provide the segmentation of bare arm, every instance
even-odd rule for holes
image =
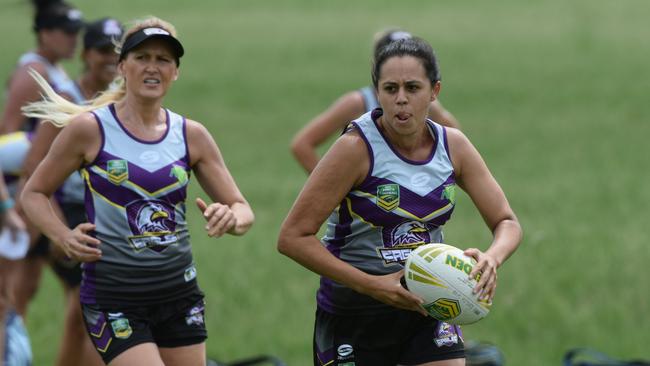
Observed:
[[[454,117],[452,113],[445,109],[438,99],[436,99],[431,103],[429,111],[429,118],[436,122],[448,127],[460,129],[460,125],[456,118]]]
[[[17,69],[11,80],[8,88],[6,105],[3,113],[2,120],[0,120],[0,134],[5,134],[19,130],[26,119],[22,114],[20,108],[30,102],[40,99],[40,88],[33,78],[27,73],[30,67],[42,75],[46,75],[45,65],[38,63],[30,63]]]
[[[83,261],[93,261],[99,259],[101,251],[94,246],[99,245],[99,241],[86,233],[94,229],[94,225],[87,223],[82,223],[72,230],[66,226],[58,216],[50,203],[49,199],[69,175],[85,162],[91,161],[98,151],[100,142],[100,134],[93,116],[89,113],[85,113],[74,119],[61,132],[52,145],[49,151],[27,182],[21,196],[21,202],[23,209],[34,225],[64,251],[68,256]]]
[[[39,123],[34,136],[32,140],[30,148],[23,164],[23,174],[28,178],[33,173],[37,166],[44,158],[47,154],[53,142],[58,135],[61,129],[49,123]]]
[[[2,175],[2,171],[0,169],[0,231],[2,231],[5,227],[14,232],[18,230],[25,230],[25,225],[16,210],[14,205],[15,205],[9,194]],[[0,292],[0,298],[3,296]]]
[[[484,298],[491,300],[495,293],[497,277],[496,271],[517,248],[522,240],[522,230],[517,218],[511,208],[503,191],[490,172],[479,153],[463,133],[454,129],[449,129],[448,134],[450,151],[458,184],[467,192],[482,216],[486,224],[493,234],[493,240],[489,247],[484,253],[475,248],[466,250],[466,254],[474,257],[478,262],[470,274],[472,278],[480,273],[481,277],[475,289],[483,292]]]
[[[278,250],[313,272],[329,278],[361,293],[393,306],[416,311],[426,314],[420,305],[422,300],[401,287],[399,280],[401,272],[383,276],[376,276],[368,274],[337,258],[321,245],[316,235],[321,225],[354,186],[362,182],[366,175],[370,164],[367,150],[361,137],[352,130],[339,138],[313,171],[281,227],[278,243]]]
[[[364,113],[364,108],[363,99],[361,93],[357,91],[353,91],[346,94],[341,97],[325,111],[313,119],[295,135],[291,144],[291,150],[295,158],[308,173],[312,171],[319,161],[319,157],[316,151],[317,147],[334,134],[341,131],[350,122]]]
[[[226,166],[220,151],[210,134],[204,126],[195,121],[187,120],[186,127],[191,165],[202,188],[214,202],[208,206],[202,199],[197,199],[197,205],[202,212],[207,222],[206,228],[208,235],[218,237],[227,232],[234,235],[242,235],[251,227],[254,221],[254,215],[249,204],[239,190],[232,176]]]

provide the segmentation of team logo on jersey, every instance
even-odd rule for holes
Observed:
[[[123,182],[129,178],[128,165],[128,161],[121,159],[117,160],[109,160],[107,163],[107,167],[106,171],[107,171],[108,180],[115,185],[119,185]]]
[[[172,176],[176,178],[180,184],[184,184],[187,183],[188,179],[188,175],[186,170],[182,167],[178,165],[173,165],[170,171],[169,175],[170,177]]]
[[[445,185],[443,190],[441,194],[441,199],[446,199],[453,205],[455,205],[456,199],[456,185],[454,184],[447,184],[449,185]]]
[[[114,334],[116,338],[124,339],[129,338],[132,333],[132,329],[130,326],[129,320],[123,316],[123,313],[108,313],[109,320]]]
[[[444,322],[439,322],[438,326],[435,332],[436,335],[434,339],[435,344],[439,347],[444,346],[451,346],[458,343],[459,339],[458,331],[456,327]]]
[[[403,264],[410,254],[412,250],[423,244],[431,242],[430,230],[432,225],[417,221],[406,221],[392,228],[383,228],[383,235],[384,247],[377,249],[380,255],[386,264],[398,263]]]
[[[125,206],[131,232],[135,235],[128,237],[130,243],[137,252],[147,248],[160,253],[178,241],[178,236],[175,231],[176,227],[175,214],[174,208],[169,204],[163,201],[157,200],[140,200],[129,203],[126,207]]]
[[[386,184],[384,185],[379,185],[377,188],[376,202],[377,206],[386,211],[391,211],[398,207],[400,199],[399,190],[399,184]]]

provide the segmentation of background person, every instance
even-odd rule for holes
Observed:
[[[80,11],[63,1],[34,1],[36,8],[33,27],[37,42],[36,49],[23,54],[19,59],[17,67],[10,77],[8,85],[6,102],[0,123],[0,165],[4,167],[6,181],[13,195],[16,190],[25,156],[30,146],[30,141],[37,123],[36,119],[23,117],[21,107],[40,98],[39,86],[29,75],[30,68],[39,73],[56,90],[67,87],[72,81],[60,64],[61,61],[73,57],[76,49],[78,33],[83,26],[82,16]],[[27,257],[17,262],[9,275],[10,291],[14,292],[14,304],[18,313],[25,319],[28,305],[37,289],[43,266],[47,263],[48,240],[28,224],[31,246]]]
[[[84,278],[81,287],[81,303],[88,331],[105,363],[112,365],[205,365],[205,330],[203,294],[198,287],[185,218],[185,203],[190,174],[194,172],[203,189],[214,202],[209,205],[197,198],[197,204],[207,222],[205,227],[209,236],[218,237],[226,233],[242,236],[252,224],[255,216],[234,182],[213,139],[202,125],[162,107],[164,96],[178,76],[178,66],[184,50],[172,25],[157,18],[149,18],[138,22],[126,32],[121,42],[118,69],[122,81],[119,87],[100,96],[88,108],[80,108],[61,99],[41,80],[41,84],[50,100],[24,108],[29,116],[51,120],[56,125],[66,125],[26,185],[22,195],[24,209],[33,222],[71,257],[83,262]],[[48,198],[71,172],[83,166],[83,174],[89,196],[86,205],[89,222],[81,224],[72,230],[62,223],[51,208]]]
[[[9,246],[18,244],[2,242],[0,246],[0,290],[0,366],[3,366],[5,361],[12,365],[20,366],[27,365],[31,362],[31,349],[28,337],[20,316],[16,314],[13,305],[13,301],[7,281],[14,264],[13,257],[15,253],[4,253],[5,247],[10,251]],[[0,168],[0,233],[3,241],[7,239],[11,241],[17,239],[18,232],[25,230],[25,225],[15,208],[15,202],[11,197],[2,177],[2,172]]]
[[[322,276],[317,298],[317,308],[314,335],[314,365],[349,362],[361,366],[402,365],[452,366],[465,364],[461,328],[428,317],[421,299],[402,287],[403,262],[392,260],[391,251],[401,251],[427,243],[443,241],[442,229],[455,207],[457,186],[467,192],[493,234],[493,241],[485,252],[473,247],[464,252],[478,261],[469,277],[481,276],[474,290],[483,300],[491,301],[496,287],[497,269],[516,249],[521,239],[521,228],[503,192],[476,150],[460,130],[441,126],[427,118],[429,104],[437,98],[440,88],[440,75],[436,59],[430,46],[419,38],[397,40],[381,49],[373,64],[373,82],[381,107],[363,115],[339,138],[313,171],[282,226],[278,242],[279,251]],[[327,232],[320,243],[315,236],[328,215]]]
[[[113,43],[119,41],[123,32],[120,22],[111,18],[103,18],[87,24],[84,28],[82,54],[83,72],[77,80],[60,86],[57,93],[76,104],[82,104],[106,90],[117,75],[118,56]],[[83,320],[79,301],[81,278],[81,271],[79,262],[66,257],[60,250],[51,250],[48,256],[51,267],[61,281],[65,292],[66,306],[63,334],[56,364],[63,366],[81,365],[86,366],[103,364],[87,334]],[[79,171],[74,171],[57,191],[55,204],[60,206],[63,217],[71,229],[87,221],[84,204],[85,187]],[[28,178],[46,154],[61,128],[49,123],[39,123],[23,166],[23,179]]]
[[[309,174],[320,160],[316,149],[330,137],[340,132],[349,123],[363,114],[380,106],[373,86],[367,86],[360,89],[348,92],[342,96],[327,109],[313,119],[298,132],[294,137],[291,144],[291,150],[295,158]],[[384,46],[394,41],[413,37],[410,33],[400,29],[389,29],[375,35],[374,49],[373,56],[375,57]],[[446,126],[459,128],[459,124],[455,117],[441,105],[437,99],[430,103],[429,116],[432,120]]]

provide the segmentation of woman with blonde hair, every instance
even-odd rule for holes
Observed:
[[[123,36],[119,47],[118,80],[113,88],[95,99],[87,107],[80,107],[60,98],[40,80],[49,99],[24,107],[26,115],[50,121],[56,125],[65,125],[46,156],[27,183],[22,194],[23,208],[33,222],[70,257],[82,262],[83,278],[80,297],[87,330],[105,363],[112,365],[205,365],[205,328],[203,295],[197,284],[186,220],[185,204],[190,173],[194,172],[203,189],[215,203],[208,204],[197,197],[196,203],[207,222],[205,227],[209,237],[219,237],[224,234],[243,235],[254,222],[253,212],[226,167],[219,149],[205,127],[162,107],[164,96],[178,76],[179,61],[185,52],[172,25],[157,18],[151,17],[135,23]],[[57,218],[47,199],[68,175],[80,167],[85,182],[87,222],[70,229]]]

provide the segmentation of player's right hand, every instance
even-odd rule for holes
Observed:
[[[101,258],[101,250],[97,248],[101,242],[87,233],[95,229],[95,225],[90,223],[82,223],[77,226],[66,235],[61,241],[59,245],[66,255],[72,259],[83,262],[91,262],[96,261]]]
[[[401,271],[386,275],[376,276],[372,276],[372,280],[367,285],[365,293],[379,301],[398,308],[415,311],[425,316],[429,315],[422,306],[424,302],[421,298],[410,292],[403,287],[400,280],[404,273],[402,269]]]

